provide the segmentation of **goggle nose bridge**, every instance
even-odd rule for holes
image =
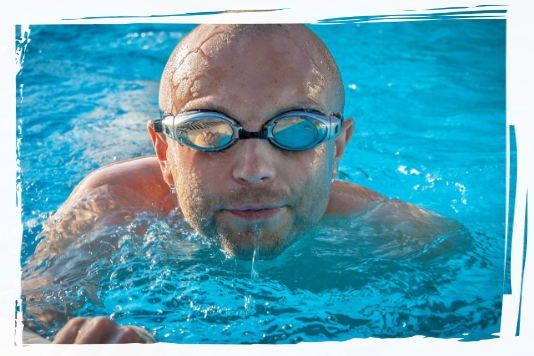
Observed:
[[[252,132],[246,131],[240,127],[238,135],[239,140],[240,139],[263,139],[265,140],[269,138],[269,130],[266,128],[261,129],[263,130],[256,132]]]

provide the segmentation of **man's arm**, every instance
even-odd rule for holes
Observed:
[[[424,251],[431,246],[435,245],[438,236],[456,235],[464,226],[453,220],[417,206],[397,199],[389,199],[371,190],[348,182],[336,180],[332,185],[330,201],[325,215],[351,217],[351,228],[358,232],[358,237],[368,245],[369,253],[375,256],[394,259],[411,257]]]
[[[141,212],[155,210],[149,200],[127,187],[111,184],[104,184],[86,190],[85,194],[68,201],[47,221],[43,225],[42,239],[37,246],[35,252],[29,259],[26,270],[34,276],[34,271],[39,269],[44,260],[50,259],[70,248],[84,244],[91,243],[85,237],[93,236],[98,232],[109,227],[120,226],[132,220]],[[97,242],[107,241],[113,244],[113,241],[109,236],[101,235]],[[94,240],[92,253],[96,255],[100,253],[98,244]],[[142,235],[143,231],[137,231],[138,235]]]
[[[386,200],[387,198],[380,194],[365,187],[341,180],[334,180],[331,186],[330,197],[328,206],[325,215],[330,216],[350,216],[365,211],[371,203]]]
[[[172,194],[162,178],[157,161],[154,156],[128,161],[104,167],[92,173],[79,184],[67,200],[50,219],[43,224],[43,230],[39,237],[44,237],[37,246],[35,252],[30,258],[27,268],[29,272],[39,265],[46,259],[50,259],[67,248],[88,242],[83,237],[107,228],[124,225],[143,212],[150,212],[162,217],[166,215],[177,206],[176,197]],[[142,226],[136,226],[142,230],[136,231],[138,235],[143,235]],[[92,252],[98,254],[97,246]]]
[[[154,167],[155,158],[146,158],[105,167],[92,173],[77,186],[67,201],[48,221],[43,224],[42,239],[24,267],[22,285],[23,295],[26,300],[26,314],[32,317],[25,320],[25,325],[35,330],[41,328],[48,329],[54,322],[65,323],[70,316],[68,311],[60,305],[54,305],[46,300],[45,292],[54,288],[65,279],[75,278],[78,273],[81,280],[87,277],[86,270],[93,262],[112,254],[119,240],[113,236],[118,227],[128,225],[141,213],[148,212],[164,217],[176,205],[166,183],[152,172],[160,172],[158,164]],[[147,227],[142,224],[131,225],[136,235],[143,236]],[[84,326],[81,330],[91,335],[90,328]],[[83,324],[66,324],[76,327]],[[76,266],[71,266],[71,261],[76,261]],[[119,327],[112,322],[109,327]]]

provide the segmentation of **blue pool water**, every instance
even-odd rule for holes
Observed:
[[[392,230],[374,228],[372,213],[366,213],[349,220],[328,219],[275,260],[255,262],[260,277],[251,279],[251,262],[230,260],[213,244],[199,236],[174,213],[163,222],[146,213],[121,227],[112,227],[87,238],[96,244],[103,233],[116,235],[117,245],[100,247],[107,255],[97,260],[75,248],[44,263],[49,270],[69,260],[74,269],[57,269],[59,284],[38,291],[40,297],[29,299],[23,291],[24,311],[57,308],[72,316],[109,316],[119,323],[144,326],[160,341],[183,343],[292,343],[302,341],[346,340],[357,337],[405,337],[417,335],[475,340],[491,338],[500,328],[504,262],[506,147],[505,90],[505,22],[501,20],[455,20],[310,26],[328,45],[342,72],[346,93],[345,115],[354,117],[357,129],[340,165],[340,178],[373,189],[388,197],[413,203],[459,222],[463,227],[454,235],[407,240]],[[127,25],[32,26],[22,71],[17,77],[17,119],[20,126],[20,181],[24,230],[21,259],[23,267],[39,241],[43,223],[65,201],[74,187],[92,170],[114,162],[153,153],[145,122],[158,116],[158,84],[164,65],[175,44],[194,27],[190,25],[131,24]],[[40,326],[42,335],[50,337],[66,322],[59,317],[55,323]],[[135,225],[148,222],[149,229],[142,237],[134,234]],[[84,276],[81,280],[73,275],[81,271]]]

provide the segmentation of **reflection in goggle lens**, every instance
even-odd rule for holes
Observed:
[[[228,144],[232,140],[233,131],[231,127],[227,122],[217,119],[203,119],[189,122],[182,124],[177,127],[177,132],[180,137],[196,146],[204,148],[214,148],[221,147]]]
[[[310,145],[317,139],[318,131],[315,123],[299,117],[293,117],[278,121],[274,127],[272,133],[276,142],[284,146],[296,148],[304,147]]]

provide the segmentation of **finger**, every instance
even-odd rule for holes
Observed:
[[[102,345],[102,349],[98,355],[101,356],[121,355],[122,356],[135,356],[140,349],[146,344],[146,341],[141,338],[132,328],[125,326],[121,326],[115,336],[110,340]]]
[[[56,344],[72,344],[76,339],[81,327],[89,320],[86,318],[78,317],[72,319],[58,332],[54,338],[53,343]]]
[[[155,344],[149,343],[147,343],[147,344],[140,348],[136,355],[134,356],[167,356],[167,355],[161,346]]]
[[[115,338],[117,333],[119,330],[119,326],[115,323],[109,319],[105,317],[97,317],[91,319],[82,326],[74,342],[76,344],[97,344],[108,343],[108,340]]]

